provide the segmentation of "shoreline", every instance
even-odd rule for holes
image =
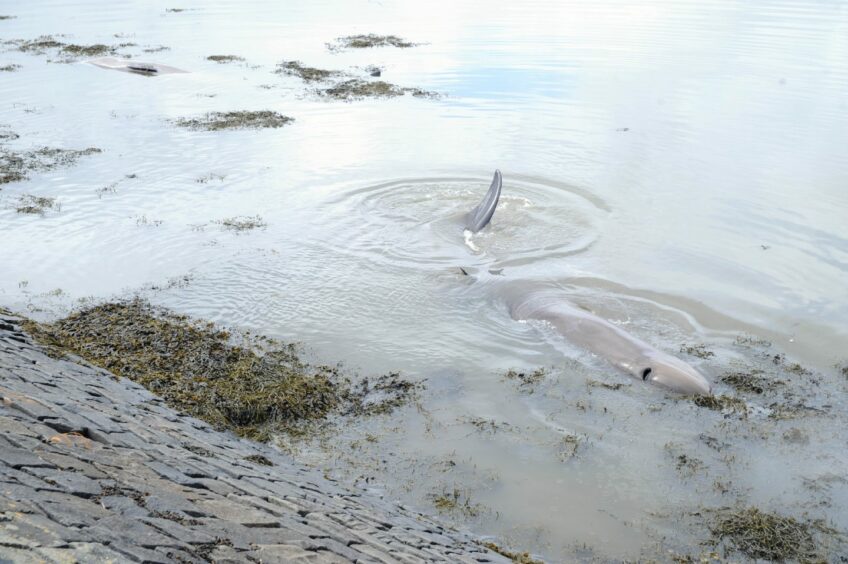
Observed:
[[[0,444],[5,455],[0,463],[0,543],[4,557],[16,562],[114,559],[157,562],[216,562],[256,560],[264,562],[425,561],[477,562],[511,562],[482,545],[481,540],[443,524],[439,520],[385,500],[371,492],[341,486],[267,445],[243,439],[168,408],[164,401],[131,380],[117,377],[80,359],[55,360],[21,328],[22,318],[0,311]]]

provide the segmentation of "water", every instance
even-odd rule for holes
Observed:
[[[555,560],[582,557],[632,558],[658,550],[695,550],[708,531],[691,514],[698,508],[745,503],[796,515],[806,512],[848,529],[848,486],[838,479],[845,469],[845,383],[833,366],[848,359],[848,190],[848,100],[848,3],[834,2],[317,2],[288,6],[273,2],[122,3],[1,1],[0,39],[66,34],[61,40],[80,44],[136,42],[126,53],[192,71],[152,79],[5,50],[0,62],[23,65],[17,73],[0,73],[0,123],[21,135],[10,147],[102,148],[104,152],[0,190],[0,305],[49,319],[86,297],[100,299],[146,288],[152,300],[183,312],[303,343],[316,357],[371,374],[397,369],[428,382],[422,406],[384,424],[376,443],[349,429],[337,442],[354,441],[356,456],[302,452],[348,481],[361,474],[347,459],[370,460],[374,487],[430,512],[433,495],[458,490],[477,515],[452,515],[461,524]],[[754,399],[750,419],[727,418],[637,384],[613,392],[587,382],[632,383],[597,359],[537,325],[511,321],[497,289],[521,279],[557,284],[572,300],[673,354],[685,343],[705,343],[717,356],[705,360],[684,356],[728,393],[719,376],[742,365],[764,367],[772,377],[787,377],[768,358],[782,352],[818,373],[819,386],[792,380],[809,405],[827,406],[825,415],[777,421],[768,418],[768,401]],[[317,98],[299,79],[271,73],[278,61],[295,59],[330,70],[380,64],[388,82],[441,92],[442,98],[331,102]],[[177,128],[170,120],[215,111],[273,109],[297,119],[277,130],[200,132]],[[483,196],[495,167],[504,172],[504,198],[490,229],[464,241],[460,218]],[[331,53],[324,44],[341,35],[393,33],[424,45]],[[11,206],[22,193],[57,197],[63,207],[42,217],[17,214]],[[526,394],[501,377],[508,368],[531,371],[543,365],[551,372],[535,394]],[[236,235],[213,222],[236,215],[261,216],[267,227]],[[733,344],[742,332],[772,341],[773,348]],[[246,63],[220,65],[205,59],[213,55],[241,55]],[[700,459],[701,469],[675,468],[680,453]],[[805,443],[782,438],[794,428],[810,439]],[[572,458],[563,436],[580,437]],[[495,421],[499,427],[478,429],[474,418]],[[140,48],[161,45],[171,49],[145,55]],[[705,436],[728,444],[718,451]]]

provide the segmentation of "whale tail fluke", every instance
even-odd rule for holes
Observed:
[[[502,175],[500,171],[496,169],[492,182],[488,191],[482,201],[472,210],[467,215],[465,219],[465,228],[472,232],[477,232],[487,225],[490,221],[498,204],[502,186]]]

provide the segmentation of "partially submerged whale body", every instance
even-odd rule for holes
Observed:
[[[147,76],[156,76],[164,74],[186,73],[187,71],[173,67],[156,63],[143,62],[129,59],[121,59],[113,57],[104,57],[85,61],[88,63],[103,68]]]
[[[568,303],[562,292],[552,288],[524,283],[513,283],[505,288],[504,293],[512,318],[521,321],[533,319],[547,322],[569,341],[602,357],[621,370],[642,381],[649,382],[680,393],[709,395],[712,391],[708,380],[695,369],[679,359],[656,349],[649,344],[629,334],[610,322]],[[502,180],[500,171],[496,171],[493,181],[485,197],[466,217],[465,228],[475,232],[486,226],[492,218],[501,192]]]

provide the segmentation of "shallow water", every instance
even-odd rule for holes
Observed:
[[[848,529],[848,486],[837,478],[816,489],[803,484],[846,468],[846,383],[833,366],[848,360],[848,190],[848,101],[848,10],[844,2],[455,3],[313,2],[291,7],[272,2],[102,3],[1,3],[0,39],[29,39],[49,33],[79,44],[135,42],[125,53],[191,71],[181,75],[142,77],[10,50],[0,53],[0,65],[21,64],[18,72],[0,72],[0,122],[21,136],[7,147],[101,148],[104,152],[0,190],[0,305],[50,318],[88,296],[99,299],[143,289],[158,303],[223,323],[303,342],[317,357],[369,373],[397,369],[428,382],[422,405],[383,425],[375,443],[350,430],[336,442],[355,441],[356,459],[374,462],[369,471],[353,470],[346,456],[302,451],[348,480],[367,471],[387,494],[432,512],[431,496],[456,488],[480,509],[451,516],[464,525],[550,558],[631,558],[657,550],[693,550],[709,534],[691,513],[699,508],[748,503],[795,515],[807,512]],[[557,284],[570,299],[701,368],[723,394],[722,373],[759,365],[824,412],[785,421],[768,418],[769,400],[754,396],[747,421],[700,408],[624,377],[537,324],[512,321],[500,296],[500,287],[525,279]],[[442,93],[442,97],[336,102],[319,99],[299,79],[271,73],[278,62],[296,59],[324,69],[384,66],[383,80]],[[170,120],[215,111],[266,109],[295,117],[294,124],[274,130],[201,132],[177,128]],[[483,195],[495,167],[504,172],[504,198],[489,229],[464,239],[460,219]],[[422,46],[330,52],[324,44],[339,36],[368,32],[397,34]],[[12,207],[22,193],[57,197],[62,208],[43,217],[17,214]],[[547,379],[530,395],[502,377],[507,369],[530,370],[549,366]],[[233,234],[214,221],[237,215],[262,217],[267,227]],[[818,386],[770,360],[783,352],[817,373]],[[703,360],[678,352],[683,343],[706,343],[715,356]],[[742,332],[770,340],[774,346],[735,344]],[[701,460],[700,469],[675,468],[680,453]],[[208,55],[241,55],[245,63],[216,64]],[[581,440],[573,458],[562,442],[567,434]],[[805,444],[782,438],[794,428],[809,438]],[[593,386],[591,380],[624,385],[619,391]],[[474,424],[476,417],[497,422],[497,429]],[[145,54],[140,49],[161,45],[171,50]],[[706,435],[729,445],[716,450]]]

